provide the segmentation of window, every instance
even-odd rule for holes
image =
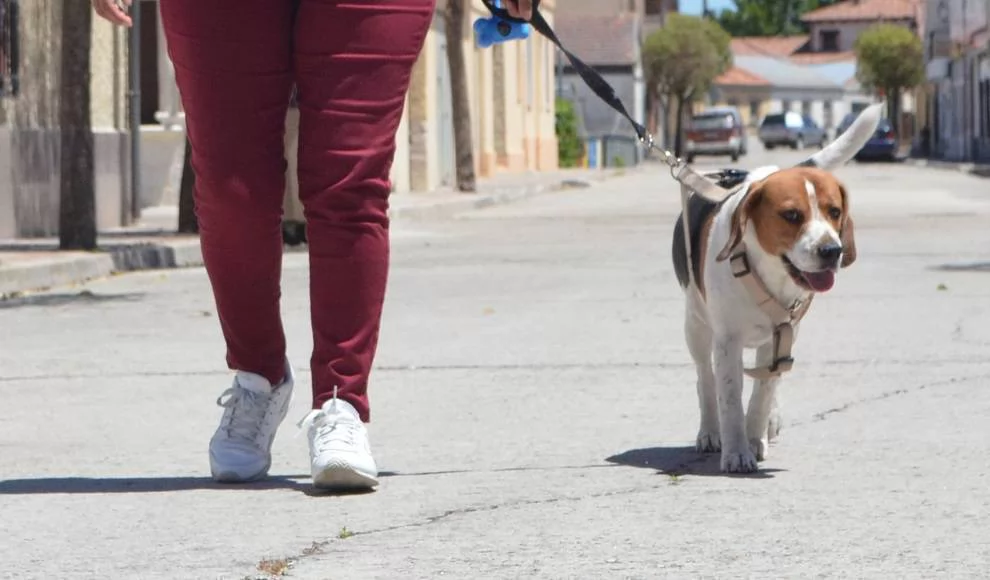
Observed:
[[[541,40],[542,50],[542,55],[541,62],[543,67],[544,77],[544,81],[542,89],[544,97],[545,111],[552,111],[554,107],[554,97],[555,93],[553,67],[554,59],[553,61],[555,47],[552,46],[550,42],[545,39]]]
[[[663,5],[665,0],[645,0],[645,7],[644,7],[646,15],[661,15],[663,12]]]
[[[534,87],[535,83],[533,81],[534,77],[533,62],[533,44],[536,39],[532,37],[524,41],[526,47],[525,51],[527,88],[526,103],[527,108],[532,108],[534,104]]]
[[[755,126],[759,118],[760,114],[760,101],[754,100],[749,102],[749,123],[751,126]]]
[[[979,96],[980,122],[980,127],[979,136],[982,138],[990,138],[990,79],[984,79],[979,82]]]
[[[980,122],[979,127],[979,136],[984,139],[990,139],[990,56],[986,56],[981,59],[978,69],[978,83],[979,115]]]
[[[824,52],[839,52],[839,31],[835,30],[824,30],[819,32],[820,50]]]
[[[5,2],[0,2],[0,96],[16,96],[19,91],[19,8],[17,0],[10,0]]]

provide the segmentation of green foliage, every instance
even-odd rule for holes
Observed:
[[[668,16],[666,24],[646,38],[643,48],[643,64],[650,98],[655,102],[662,95],[668,103],[676,103],[675,154],[681,155],[682,133],[682,124],[687,104],[701,96],[709,89],[714,79],[727,70],[732,63],[729,34],[713,20],[675,13]]]
[[[643,63],[649,85],[657,88],[659,94],[672,96],[682,100],[689,100],[703,94],[710,87],[713,80],[732,65],[732,55],[729,47],[731,39],[728,33],[713,21],[679,13],[668,15],[666,26],[652,33],[646,40],[643,49]]]
[[[856,75],[857,79],[864,88],[882,90],[888,95],[898,94],[903,90],[915,87],[924,80],[924,70],[923,47],[920,38],[907,28],[890,24],[878,24],[863,32],[856,41],[854,48],[858,63]]]
[[[800,34],[807,31],[800,19],[803,13],[833,4],[838,0],[735,0],[736,10],[724,10],[716,17],[719,24],[733,36],[772,36]]]
[[[572,103],[566,99],[556,98],[555,129],[558,145],[558,162],[560,167],[578,167],[584,155],[584,143],[578,132],[578,120],[576,111]]]

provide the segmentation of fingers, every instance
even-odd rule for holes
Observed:
[[[532,18],[533,8],[533,4],[532,0],[507,0],[506,8],[509,14],[514,17],[526,20],[530,20]]]
[[[92,5],[96,14],[113,24],[128,27],[132,26],[132,20],[122,7],[118,4],[116,0],[92,0]],[[130,6],[132,0],[121,0],[125,5]]]

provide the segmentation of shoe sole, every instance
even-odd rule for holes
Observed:
[[[267,477],[270,467],[266,467],[264,470],[250,477],[243,477],[239,474],[229,471],[216,472],[211,470],[211,475],[214,482],[226,484],[249,483],[261,480]]]
[[[339,466],[329,467],[313,475],[313,487],[322,490],[371,490],[379,484],[377,478],[361,473],[355,470]]]

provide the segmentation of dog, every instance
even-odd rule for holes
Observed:
[[[881,116],[882,102],[866,108],[845,133],[797,166],[782,169],[775,166],[762,167],[749,172],[737,172],[741,186],[719,203],[692,192],[687,201],[688,236],[680,214],[674,228],[672,255],[676,277],[685,294],[685,338],[696,367],[701,424],[696,443],[699,452],[721,452],[720,468],[725,473],[754,473],[781,429],[776,394],[781,374],[791,368],[790,350],[801,320],[815,295],[831,290],[838,270],[851,266],[857,256],[847,188],[830,172],[850,161],[875,132]],[[754,387],[745,414],[742,401],[744,373],[754,377]],[[757,369],[744,369],[743,350],[756,348]]]

